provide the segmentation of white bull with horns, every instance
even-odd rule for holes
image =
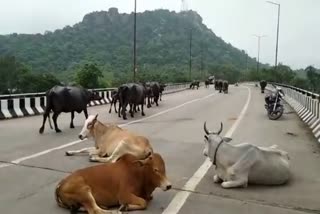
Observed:
[[[252,184],[273,185],[279,185],[284,184],[290,179],[289,157],[287,152],[277,149],[277,144],[269,147],[260,147],[247,143],[235,145],[227,144],[233,139],[219,136],[223,129],[223,123],[218,132],[209,131],[206,126],[206,122],[204,123],[205,139],[205,147],[203,153],[206,156],[210,158],[210,159],[216,167],[216,175],[214,175],[213,179],[215,183],[222,182],[221,186],[224,188],[247,187],[248,183]]]

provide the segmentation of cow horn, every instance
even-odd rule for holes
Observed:
[[[223,129],[223,123],[221,122],[220,130],[219,130],[217,134],[219,135],[222,131]]]
[[[209,132],[206,126],[206,120],[204,123],[204,130],[207,135],[211,134],[210,130]]]

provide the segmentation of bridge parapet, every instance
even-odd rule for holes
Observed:
[[[21,117],[43,114],[46,106],[46,99],[45,92],[41,92],[37,93],[12,94],[4,95],[0,95],[0,120]],[[90,90],[94,90],[98,92],[102,99],[98,101],[93,101],[88,104],[88,106],[93,106],[107,104],[111,103],[111,91],[116,88],[99,88],[97,89],[88,89]],[[163,94],[166,94],[178,92],[184,90],[188,88],[190,83],[167,83]]]
[[[287,103],[291,105],[297,113],[301,120],[309,126],[312,131],[314,135],[318,140],[319,144],[320,142],[320,95],[300,88],[283,84],[275,83],[271,83],[269,84],[273,84],[282,88],[285,94],[285,99]]]

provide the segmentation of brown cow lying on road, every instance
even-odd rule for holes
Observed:
[[[64,179],[57,185],[55,193],[57,202],[60,207],[70,209],[72,213],[76,213],[82,206],[90,214],[103,214],[110,213],[110,211],[101,209],[120,205],[120,211],[141,210],[145,209],[148,203],[152,198],[152,194],[155,188],[159,187],[164,191],[171,189],[171,184],[166,177],[165,164],[162,158],[159,154],[155,153],[144,160],[139,160],[132,155],[128,154],[123,155],[116,163],[108,163],[94,166],[78,170]]]
[[[153,150],[150,144],[148,139],[142,136],[135,135],[127,130],[123,129],[118,126],[114,124],[104,124],[97,120],[98,114],[96,115],[90,115],[86,121],[82,130],[78,137],[82,140],[85,138],[93,137],[95,143],[95,147],[91,147],[78,150],[74,151],[67,151],[65,154],[69,156],[81,153],[89,153],[90,161],[99,162],[115,162],[123,155],[127,153],[131,154],[135,156],[139,159],[144,159],[153,153]]]

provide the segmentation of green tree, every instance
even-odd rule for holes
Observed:
[[[310,89],[313,91],[320,92],[320,75],[318,72],[317,74],[317,69],[312,66],[308,66],[305,70],[307,73],[307,78],[310,84]]]
[[[76,74],[76,83],[77,83],[85,88],[96,88],[101,87],[101,84],[99,82],[99,78],[102,78],[103,76],[102,72],[96,64],[90,63],[91,64],[86,63]]]
[[[2,93],[10,91],[16,88],[17,86],[17,81],[16,76],[17,78],[19,70],[19,66],[17,63],[15,57],[11,56],[2,56],[4,57],[0,57],[0,93]]]
[[[48,73],[49,74],[36,74],[29,72],[31,71],[25,71],[19,78],[19,85],[18,90],[22,93],[39,92],[43,92],[48,90],[54,86],[56,85],[60,85],[61,84],[59,80],[52,74]]]

